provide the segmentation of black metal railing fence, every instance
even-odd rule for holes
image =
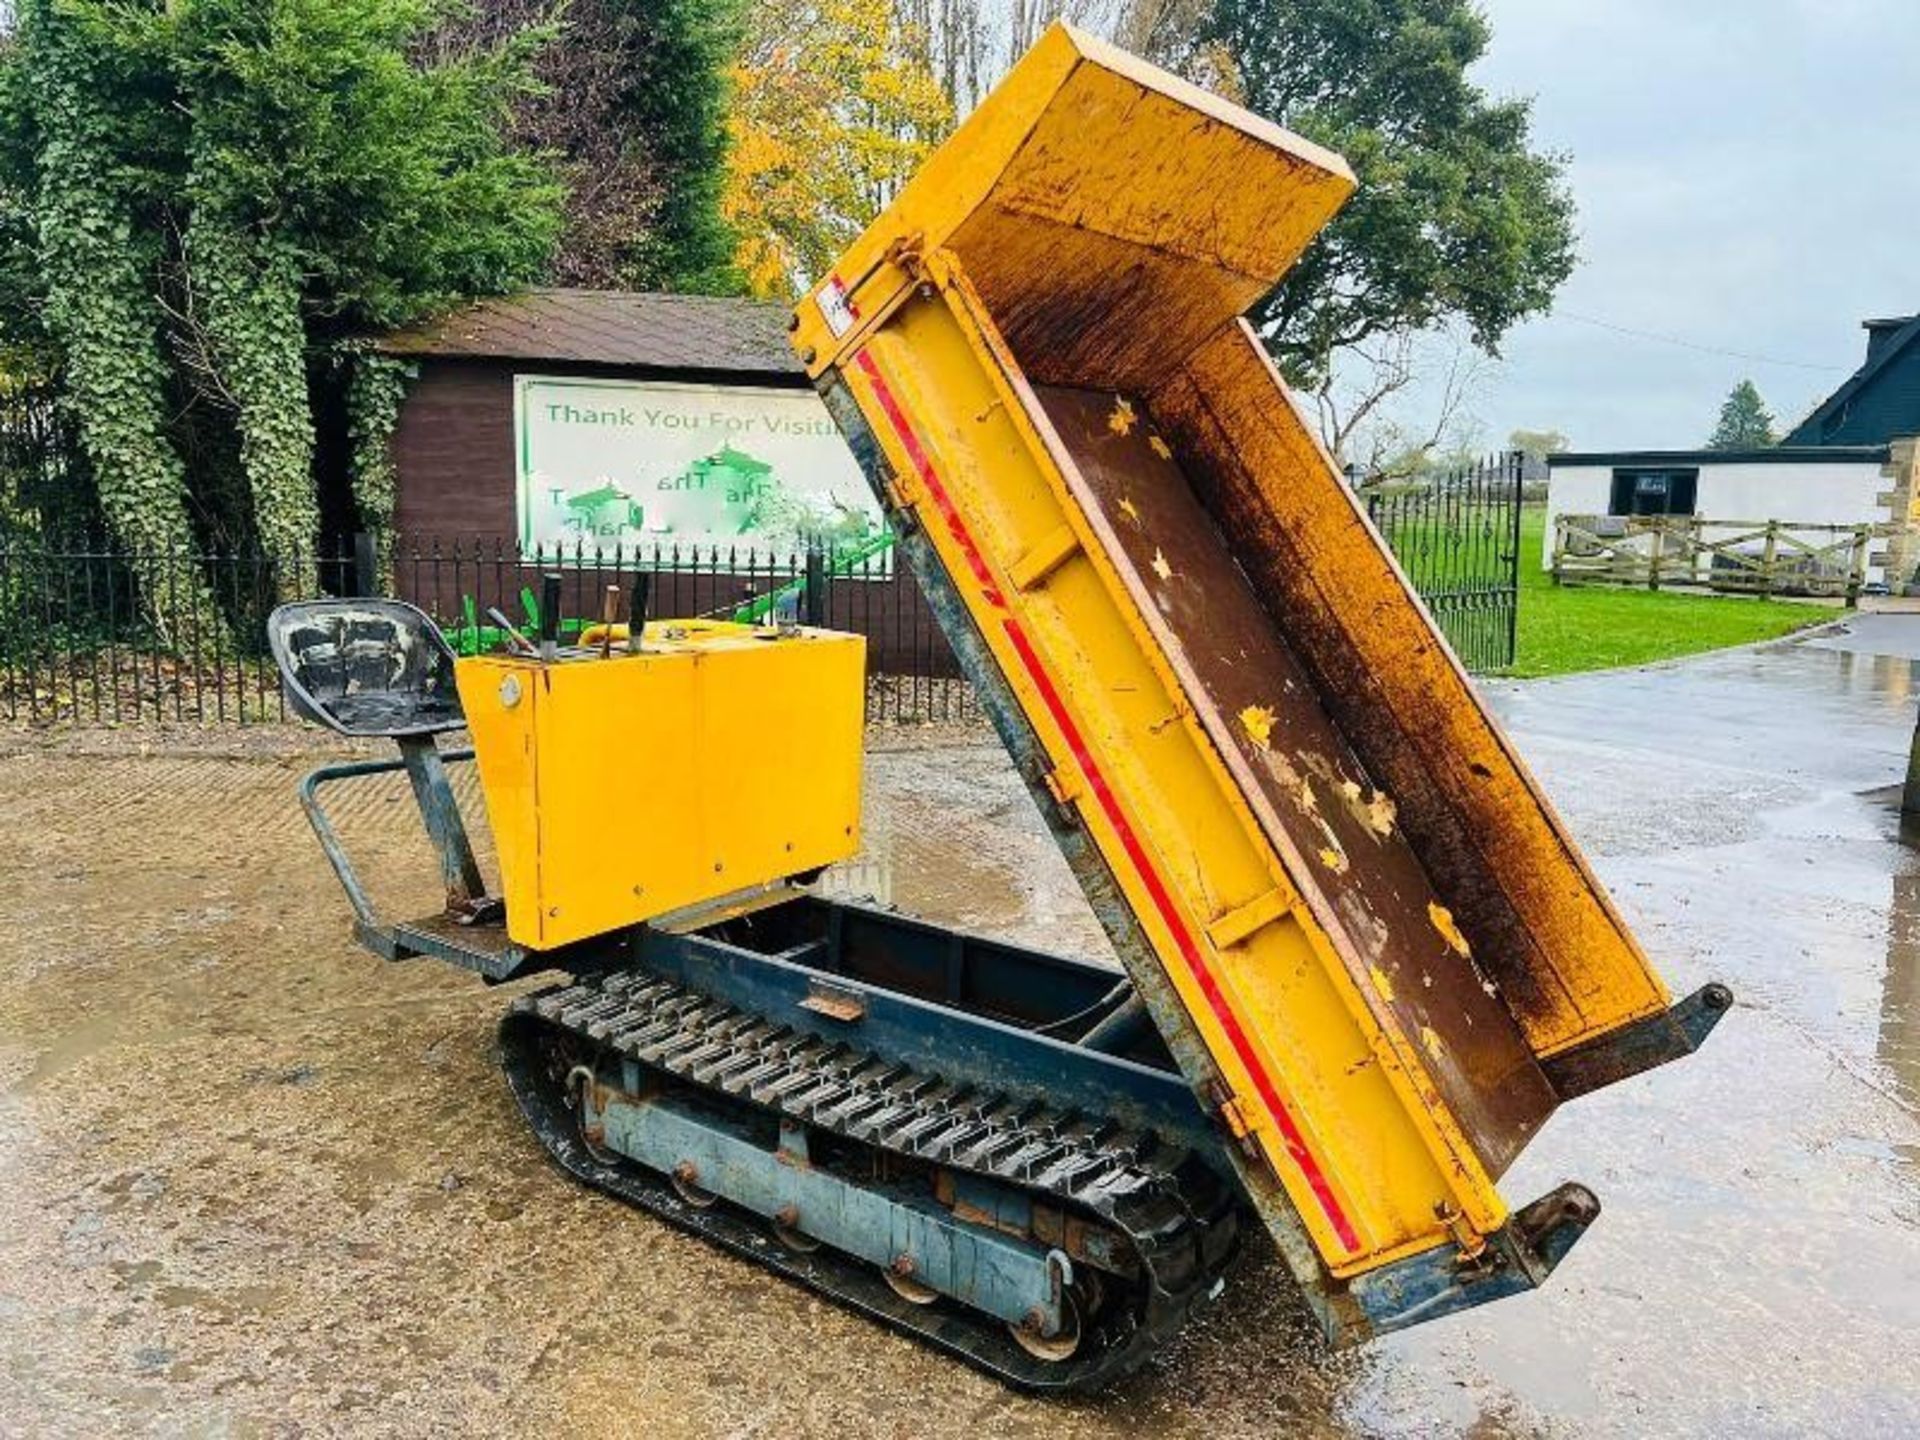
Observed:
[[[1425,482],[1365,494],[1367,512],[1457,654],[1470,672],[1491,673],[1510,668],[1515,658],[1519,597],[1520,526],[1523,494],[1523,456],[1515,451]]]
[[[257,550],[133,553],[92,539],[64,540],[0,526],[0,719],[108,723],[156,720],[253,723],[282,721],[288,714],[264,641],[265,617],[278,601],[320,595],[387,594],[419,604],[458,644],[478,643],[490,609],[526,625],[544,573],[562,574],[564,613],[584,621],[599,616],[606,590],[650,574],[655,616],[778,617],[802,614],[808,555],[741,547],[598,551],[583,545],[525,551],[507,540],[359,536],[333,547],[276,556]],[[1517,616],[1521,468],[1518,456],[1506,456],[1440,479],[1365,496],[1368,513],[1469,670],[1494,673],[1513,663]],[[965,720],[978,708],[940,627],[912,577],[883,550],[816,560],[825,574],[815,613],[830,627],[862,634],[868,641],[868,718],[875,721]]]
[[[145,720],[256,722],[286,718],[277,672],[264,647],[265,617],[284,594],[348,592],[353,574],[352,555],[299,553],[276,557],[257,550],[211,553],[127,551],[89,538],[0,537],[0,717],[42,723],[60,720],[114,724]],[[170,623],[164,631],[143,595],[155,594]],[[293,587],[287,576],[311,576],[309,583]]]
[[[265,648],[265,616],[282,600],[326,595],[387,594],[415,603],[435,619],[458,648],[484,644],[489,610],[531,629],[543,574],[561,574],[563,618],[584,624],[601,614],[606,589],[626,590],[638,574],[649,574],[653,615],[670,617],[816,618],[868,639],[868,719],[878,721],[962,721],[976,712],[970,690],[917,586],[882,553],[855,559],[816,559],[820,599],[806,608],[807,553],[734,548],[601,551],[582,546],[524,551],[506,541],[360,537],[332,548],[275,555],[260,550],[132,553],[92,539],[62,540],[0,533],[0,718],[33,722],[124,723],[143,720],[261,723],[289,718],[275,668]]]

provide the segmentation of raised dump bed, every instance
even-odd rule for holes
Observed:
[[[1712,985],[1677,1007],[1295,408],[1242,314],[1283,276],[1354,185],[1340,158],[1066,27],[1055,27],[937,154],[798,309],[793,341],[874,482],[916,571],[1190,1085],[1233,1136],[1241,1180],[1333,1337],[1351,1340],[1540,1283],[1599,1210],[1591,1193],[1572,1183],[1511,1214],[1494,1183],[1564,1099],[1692,1050],[1730,1000]]]

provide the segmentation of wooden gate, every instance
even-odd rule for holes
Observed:
[[[1872,563],[1871,541],[1892,534],[1895,527],[1884,524],[1824,524],[1777,520],[1716,520],[1695,516],[1560,515],[1556,518],[1551,567],[1557,583],[1644,587],[1685,586],[1748,594],[1841,597],[1851,606],[1857,602]]]

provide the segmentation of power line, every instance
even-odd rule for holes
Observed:
[[[1694,342],[1677,336],[1642,330],[1556,307],[1552,315],[1626,336],[1663,343],[1702,353],[1776,366],[1833,373],[1850,372],[1852,367],[1792,360]]]

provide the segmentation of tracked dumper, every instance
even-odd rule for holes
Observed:
[[[647,620],[644,584],[615,623],[558,644],[562,576],[548,578],[540,638],[458,662],[425,615],[392,601],[331,601],[279,611],[271,635],[296,704],[341,731],[397,738],[400,759],[327,766],[303,782],[303,802],[376,954],[440,957],[496,982],[548,969],[568,978],[511,1003],[500,1034],[510,1088],[554,1160],[581,1179],[1024,1388],[1091,1389],[1133,1368],[1213,1296],[1246,1240],[1269,1234],[1333,1342],[1351,1343],[1540,1285],[1599,1213],[1595,1196],[1573,1182],[1511,1210],[1495,1183],[1561,1102],[1693,1051],[1731,1002],[1718,985],[1673,1002],[1291,403],[1242,313],[1283,275],[1353,186],[1340,159],[1064,26],[1052,29],[795,311],[793,342],[884,503],[903,552],[1119,956],[1120,972],[809,894],[805,881],[858,849],[862,642],[814,627]],[[404,768],[441,861],[446,913],[396,924],[378,917],[321,805],[331,783]],[[492,892],[475,862],[445,767],[474,757],[499,859]],[[473,750],[442,750],[435,736],[465,723]]]

